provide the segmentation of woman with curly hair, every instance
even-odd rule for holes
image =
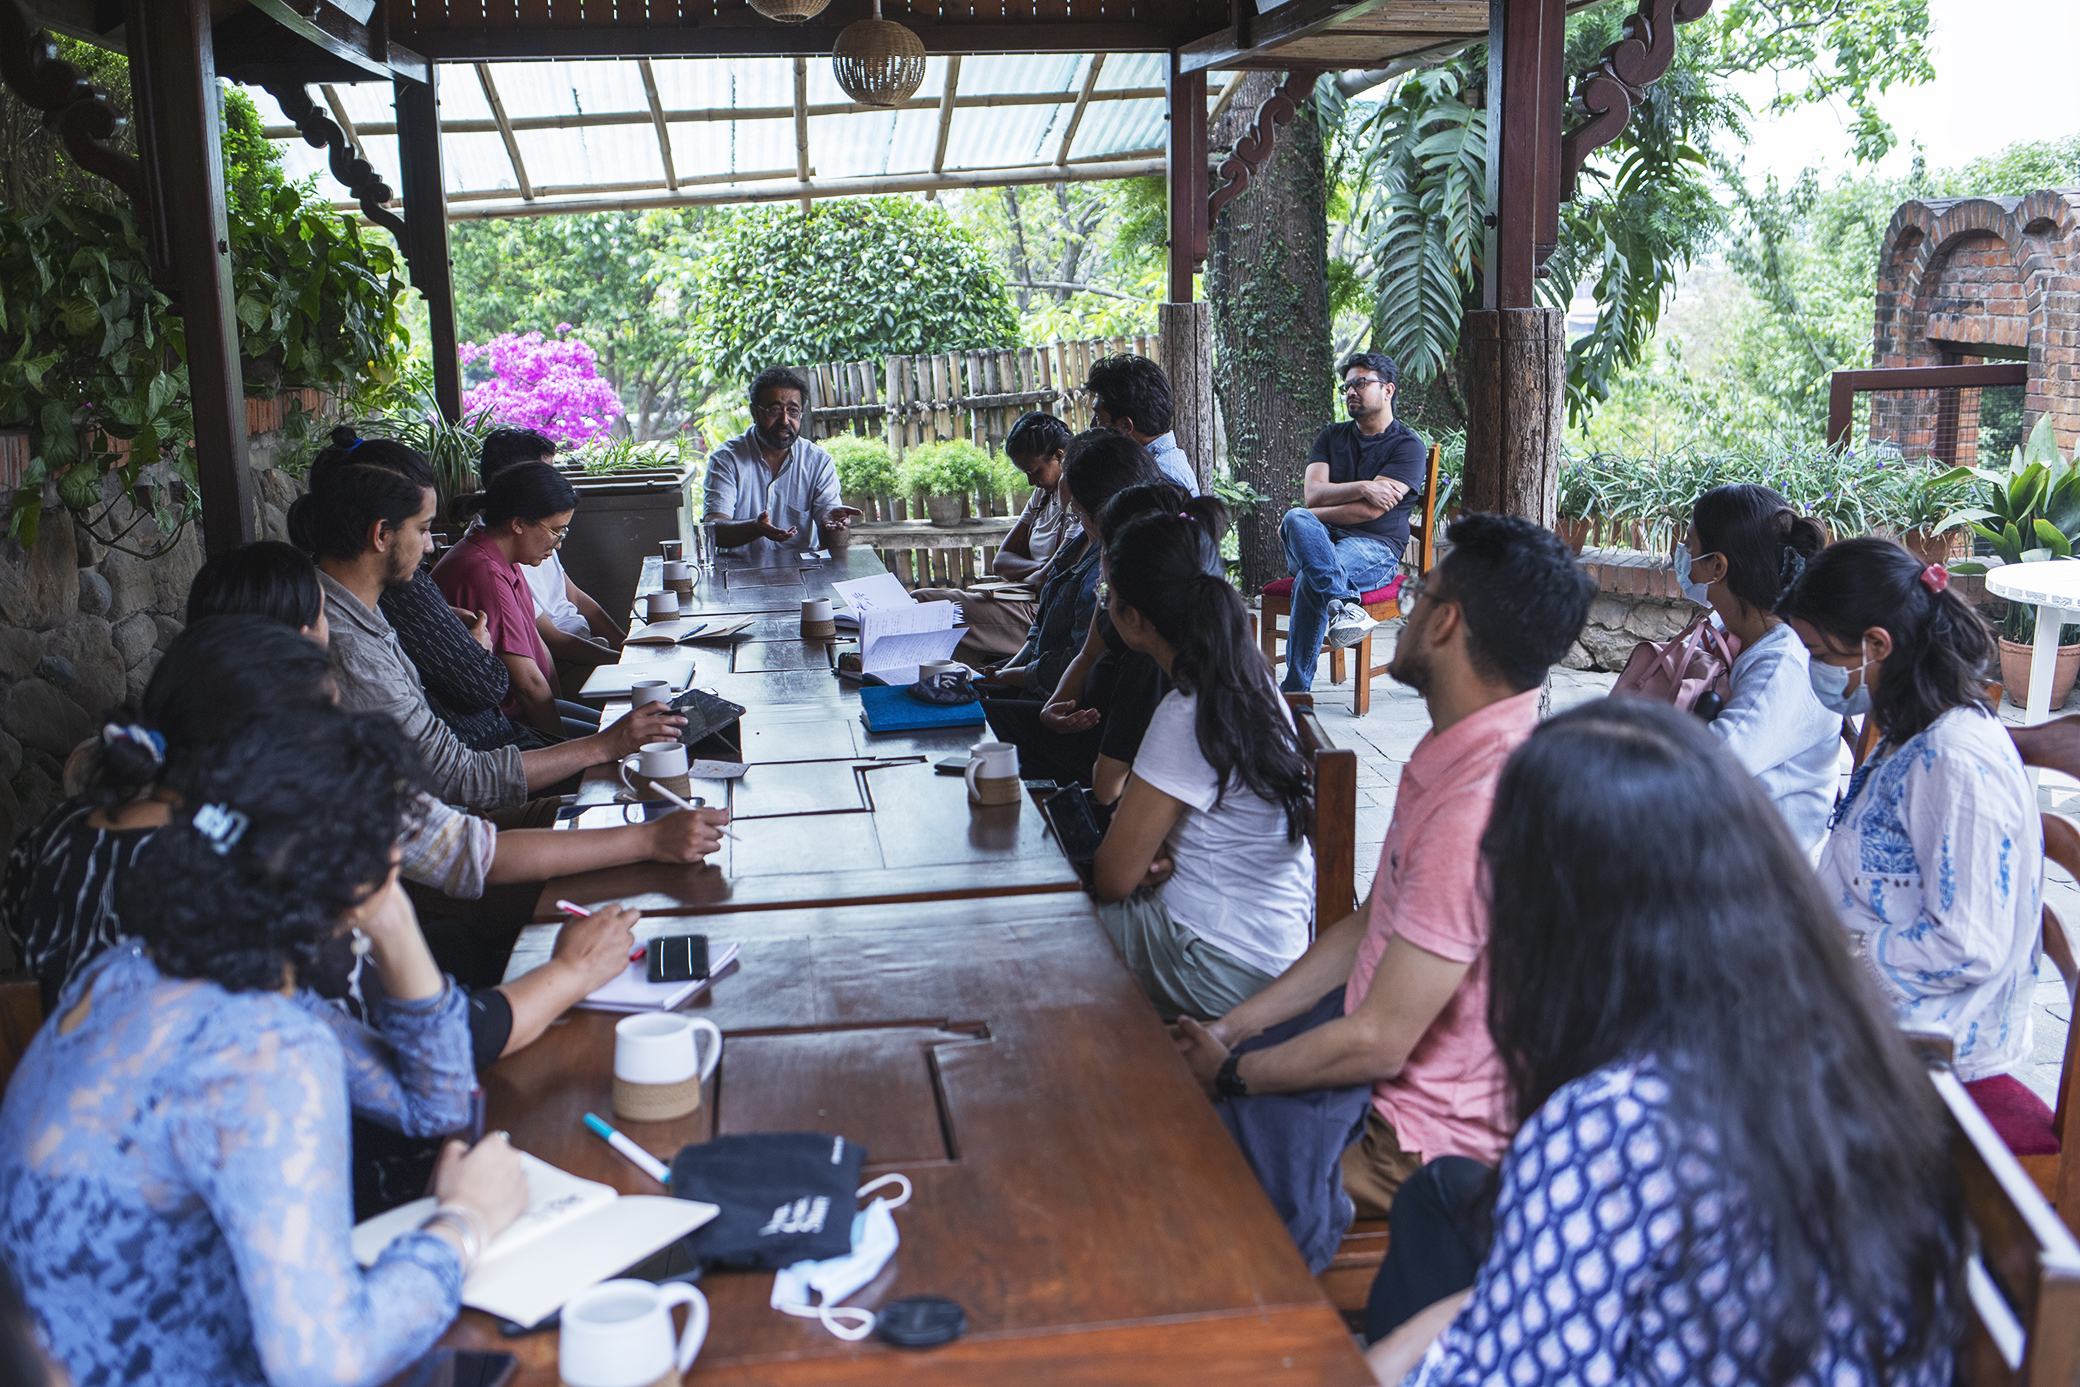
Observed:
[[[440,1211],[362,1270],[350,1250],[349,1110],[423,1137],[463,1127],[474,1077],[463,995],[435,967],[397,882],[396,843],[416,779],[410,745],[383,717],[312,710],[274,713],[170,770],[171,820],[152,834],[129,880],[125,915],[136,937],[107,950],[63,989],[57,1010],[28,1047],[0,1106],[0,1244],[54,1355],[78,1381],[152,1381],[165,1384],[376,1384],[419,1357],[454,1317],[470,1260],[525,1207],[525,1180],[504,1137],[446,1149],[434,1181]],[[356,970],[369,1024],[364,1027],[312,992],[338,992]]]

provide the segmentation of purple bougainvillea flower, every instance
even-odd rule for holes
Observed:
[[[463,364],[487,357],[493,378],[463,396],[466,412],[485,410],[500,424],[536,429],[563,443],[576,444],[608,432],[623,411],[612,385],[598,375],[595,351],[577,336],[548,340],[538,331],[524,334],[504,333],[485,344],[463,343],[457,354]],[[570,330],[567,323],[558,325],[558,334]]]

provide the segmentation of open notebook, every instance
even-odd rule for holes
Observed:
[[[618,1273],[718,1216],[718,1205],[666,1196],[621,1195],[609,1186],[577,1177],[523,1152],[520,1156],[530,1196],[526,1211],[485,1248],[463,1284],[462,1303],[522,1325],[534,1325],[583,1290]],[[428,1196],[357,1224],[351,1235],[352,1250],[359,1264],[369,1267],[392,1241],[417,1228],[434,1211],[436,1200]]]

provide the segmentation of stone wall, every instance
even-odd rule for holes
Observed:
[[[27,550],[13,540],[0,540],[0,845],[11,845],[18,833],[37,822],[61,801],[60,777],[65,758],[79,742],[95,733],[106,710],[140,696],[164,649],[181,629],[188,588],[204,557],[200,525],[190,526],[169,551],[150,560],[100,544],[52,498],[48,498],[36,544]],[[286,510],[302,489],[300,481],[273,467],[279,438],[256,435],[253,441],[256,521],[262,537],[286,539]],[[125,547],[148,553],[159,547],[159,534],[148,518],[125,540]],[[110,534],[125,522],[119,513],[98,529]]]

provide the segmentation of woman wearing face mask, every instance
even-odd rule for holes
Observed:
[[[1742,484],[1713,488],[1695,502],[1688,536],[1675,550],[1675,574],[1689,600],[1710,607],[1740,647],[1730,673],[1731,697],[1709,726],[1768,792],[1801,846],[1811,853],[1822,840],[1838,774],[1840,720],[1815,699],[1808,676],[1808,657],[1795,632],[1773,613],[1779,599],[1826,542],[1817,522],[1797,516],[1781,495],[1765,486]]]
[[[1986,705],[1984,689],[1996,650],[1984,619],[1952,591],[1944,567],[1924,564],[1892,541],[1862,536],[1830,546],[1816,558],[1779,607],[1811,655],[1811,686],[1830,711],[1874,716],[1882,739],[1844,792],[1819,862],[1818,875],[1851,934],[1852,944],[1905,1029],[1952,1036],[1958,1075],[2014,1151],[2057,1151],[2050,1110],[2012,1074],[2034,1054],[2030,1003],[2040,929],[2041,827],[2034,794],[2009,736]]]

